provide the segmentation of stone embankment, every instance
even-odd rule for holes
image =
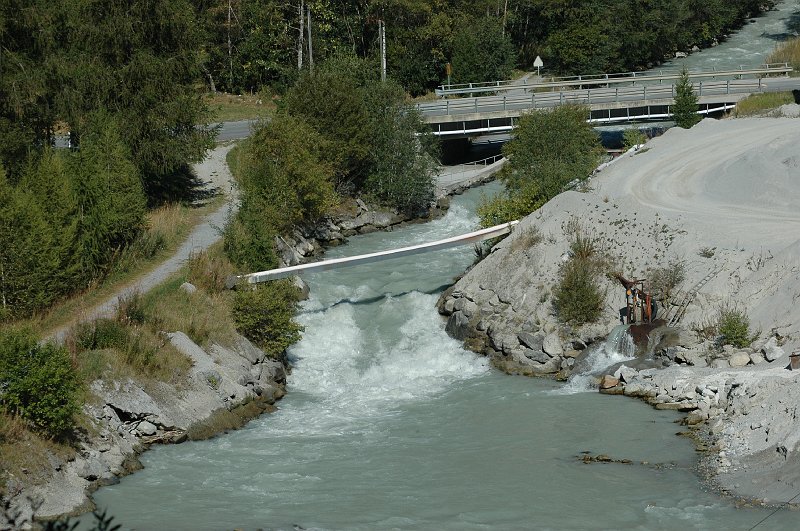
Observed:
[[[37,518],[50,518],[92,510],[89,494],[98,487],[117,482],[118,478],[141,468],[137,456],[155,443],[179,443],[187,440],[208,438],[227,429],[237,428],[265,411],[271,411],[275,402],[285,394],[286,370],[282,362],[267,358],[263,352],[243,337],[237,336],[231,345],[213,344],[203,349],[182,332],[164,334],[175,348],[190,359],[193,365],[186,379],[178,385],[132,378],[110,381],[97,380],[91,385],[92,399],[83,409],[90,424],[77,442],[78,450],[73,459],[62,462],[53,456],[51,464],[54,473],[45,484],[28,486],[13,478],[5,487],[15,506],[23,512],[23,519],[29,519],[32,503],[39,506],[36,512]],[[183,288],[191,291],[195,287],[185,283]]]
[[[35,504],[37,518],[51,518],[84,512],[93,508],[89,494],[99,487],[117,482],[119,478],[141,468],[137,457],[153,444],[171,444],[210,437],[229,429],[237,428],[263,412],[275,410],[273,404],[285,394],[287,367],[280,361],[267,358],[263,352],[243,337],[237,336],[232,346],[212,345],[203,349],[182,332],[177,331],[164,334],[178,350],[193,362],[187,381],[178,387],[153,381],[142,382],[132,379],[109,381],[98,380],[91,385],[92,401],[84,407],[91,424],[90,433],[82,437],[77,455],[69,461],[51,460],[52,476],[43,484],[31,485],[12,479],[5,490],[12,495],[13,511],[20,510],[20,520],[29,521]],[[299,227],[291,233],[276,238],[276,245],[282,265],[294,265],[316,259],[327,247],[343,244],[349,236],[391,229],[402,224],[422,222],[443,215],[449,205],[449,197],[488,180],[503,164],[499,164],[465,176],[470,179],[453,179],[441,192],[436,202],[424,216],[411,216],[368,205],[358,198],[343,206],[339,213],[314,226]],[[230,175],[223,162],[229,146],[213,152],[214,170],[206,173]],[[182,288],[192,292],[196,288],[187,282]],[[297,278],[299,284],[307,291],[306,286]]]
[[[776,503],[787,501],[800,490],[800,420],[791,401],[797,402],[800,372],[787,370],[789,354],[800,347],[800,166],[796,148],[800,122],[796,118],[705,120],[691,130],[673,129],[596,174],[583,192],[565,191],[527,218],[439,299],[439,310],[447,319],[447,331],[473,350],[490,356],[494,365],[509,373],[567,378],[571,373],[604,369],[610,375],[603,384],[608,390],[645,398],[659,407],[683,410],[708,438],[704,446],[715,451],[706,461],[710,475],[731,493]],[[594,323],[578,327],[561,321],[553,297],[563,264],[571,259],[579,236],[603,263],[605,272],[620,272],[625,278],[660,279],[658,316],[664,326],[646,331],[627,351],[623,343],[604,341],[619,323],[626,293],[616,280],[603,276],[599,280],[605,298],[600,318]],[[750,348],[726,346],[715,328],[721,308],[733,308],[747,315],[758,339]],[[640,357],[618,372],[618,361],[636,355]]]

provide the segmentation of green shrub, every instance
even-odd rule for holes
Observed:
[[[233,305],[232,315],[238,329],[244,336],[263,349],[268,356],[279,359],[287,347],[299,340],[302,327],[293,320],[299,298],[299,291],[288,279],[263,284],[253,289],[244,288],[236,293]]]
[[[482,226],[489,227],[520,219],[541,207],[549,198],[542,194],[537,183],[533,182],[513,193],[507,192],[496,195],[490,198],[483,197],[478,207],[477,211]]]
[[[721,338],[722,344],[729,344],[739,348],[747,348],[757,338],[758,334],[751,334],[749,317],[745,310],[734,306],[724,306],[720,308],[717,325],[717,330]]]
[[[537,111],[524,115],[520,120],[513,139],[504,145],[503,153],[509,160],[499,174],[499,178],[506,186],[506,192],[491,199],[483,201],[478,210],[482,225],[489,226],[522,218],[539,208],[553,197],[562,192],[569,183],[576,179],[581,180],[586,179],[599,163],[602,152],[597,134],[586,121],[589,110],[584,106],[564,105],[549,111]]]
[[[39,345],[36,337],[30,330],[12,329],[4,331],[0,339],[0,402],[9,412],[19,414],[45,435],[57,438],[61,438],[69,434],[75,425],[75,417],[80,408],[79,400],[80,382],[66,349],[51,343]]]
[[[626,150],[638,145],[644,144],[647,140],[647,135],[641,131],[637,128],[629,128],[624,131],[623,136],[623,146]]]
[[[560,280],[554,291],[554,302],[559,317],[562,322],[569,322],[579,325],[596,321],[600,316],[604,301],[604,297],[599,284],[597,266],[592,260],[573,257],[562,267]]]
[[[681,262],[672,262],[665,266],[654,269],[649,276],[650,285],[653,296],[667,304],[672,297],[673,291],[685,278],[685,265]]]
[[[262,205],[256,200],[249,196],[245,196],[236,217],[229,221],[225,228],[223,248],[226,255],[234,265],[242,271],[252,272],[270,269],[277,267],[278,261],[274,245],[277,234],[275,228],[263,219],[264,209],[271,208],[266,205]]]

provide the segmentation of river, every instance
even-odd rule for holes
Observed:
[[[299,319],[306,328],[301,341],[289,350],[294,367],[278,411],[255,420],[242,429],[211,440],[155,448],[142,456],[145,469],[95,493],[94,500],[128,529],[490,529],[749,529],[770,513],[763,509],[736,509],[731,502],[704,489],[693,469],[697,461],[691,440],[676,436],[678,415],[654,410],[639,401],[578,391],[552,381],[502,375],[444,333],[444,323],[434,308],[440,289],[470,265],[475,255],[470,247],[308,276],[312,297],[304,303]],[[329,250],[327,257],[347,256],[466,233],[476,227],[475,205],[482,191],[474,190],[454,199],[449,213],[442,219],[389,232],[353,237],[347,245]],[[750,47],[751,32],[759,34],[760,51],[749,48],[746,56],[758,64],[773,46],[769,33],[779,33],[789,12],[799,9],[796,2],[788,2],[756,24],[751,24],[721,46],[693,55],[731,61],[742,57],[740,35]],[[797,529],[797,513],[782,511],[769,518],[762,529]],[[585,464],[578,459],[583,451],[632,460],[631,464]]]

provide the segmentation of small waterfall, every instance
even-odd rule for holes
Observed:
[[[573,373],[565,386],[553,392],[560,394],[572,394],[576,393],[594,391],[594,385],[595,377],[605,369],[615,364],[630,360],[635,358],[636,348],[632,337],[628,332],[631,325],[618,325],[611,331],[606,340],[595,346],[590,347],[589,352],[577,363]]]

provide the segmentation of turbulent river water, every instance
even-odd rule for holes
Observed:
[[[434,307],[440,289],[469,266],[475,255],[470,247],[309,276],[312,298],[304,303],[299,319],[306,328],[302,340],[289,351],[294,365],[280,410],[250,423],[245,428],[208,441],[155,448],[142,457],[145,469],[95,493],[95,501],[128,529],[230,529],[234,528],[407,529],[749,529],[770,513],[763,509],[736,509],[731,502],[703,489],[694,470],[696,460],[691,441],[677,436],[676,414],[656,411],[639,401],[584,392],[580,385],[501,375],[444,333],[444,324]],[[473,230],[478,222],[473,210],[481,191],[474,190],[454,199],[450,212],[442,219],[389,232],[355,237],[345,246],[329,250],[327,257],[345,256],[443,238]],[[759,64],[774,44],[771,35],[787,32],[788,14],[800,10],[796,1],[788,3],[717,48],[700,54],[726,64]],[[797,529],[798,513],[779,512],[764,523],[762,529]],[[632,460],[632,464],[583,464],[578,458],[583,451]]]

